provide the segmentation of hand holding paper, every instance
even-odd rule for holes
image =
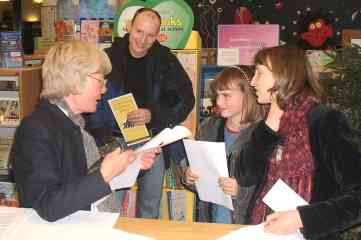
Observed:
[[[233,203],[230,195],[225,194],[219,185],[219,177],[228,177],[227,161],[226,159],[225,146],[224,142],[211,142],[187,140],[183,140],[191,169],[195,171],[200,178],[195,183],[200,200],[222,205],[232,210],[233,210]]]
[[[191,136],[191,132],[187,128],[183,126],[177,126],[172,129],[167,128],[162,131],[154,137],[141,147],[135,150],[135,153],[137,156],[136,160],[126,169],[121,174],[114,178],[110,182],[110,186],[112,190],[130,187],[134,185],[135,182],[141,168],[141,162],[140,155],[147,151],[161,147],[165,146],[178,140]]]
[[[268,206],[272,209],[275,213],[268,216],[266,221],[264,230],[271,233],[283,235],[288,234],[292,234],[299,235],[302,240],[302,236],[298,230],[303,227],[298,211],[296,210],[298,206],[305,205],[309,204],[301,197],[281,179],[278,179],[277,181],[265,196],[262,200]]]
[[[128,146],[131,145],[146,141],[151,137],[146,126],[146,117],[151,117],[150,112],[146,109],[139,109],[136,103],[133,95],[130,93],[108,100],[109,105],[112,111],[120,130],[121,130],[124,139]],[[126,120],[129,116],[130,121]],[[146,113],[147,110],[149,114]]]
[[[109,182],[116,176],[120,173],[124,172],[124,171],[135,159],[135,155],[133,151],[132,150],[128,150],[123,152],[121,152],[120,148],[117,148],[117,149],[110,153],[105,156],[100,166],[100,171],[102,176],[105,181],[105,182]]]
[[[279,179],[266,195],[263,199],[263,202],[271,208],[275,213],[268,216],[266,223],[244,227],[230,233],[218,239],[221,240],[234,240],[238,239],[247,240],[304,240],[303,235],[297,230],[301,227],[298,225],[300,220],[296,206],[309,204],[289,187],[286,183]]]
[[[267,232],[279,235],[286,235],[293,234],[303,227],[303,225],[298,211],[297,210],[294,210],[290,211],[286,211],[278,212],[268,215],[264,227],[264,231]]]

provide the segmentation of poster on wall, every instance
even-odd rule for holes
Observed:
[[[132,19],[136,11],[141,8],[146,7],[152,8],[158,12],[162,19],[161,27],[158,41],[162,44],[172,49],[182,49],[185,47],[193,28],[194,18],[192,10],[186,2],[182,0],[151,0],[145,1],[135,0],[131,0],[117,9],[115,17],[113,33],[114,37],[120,37],[124,36],[129,28]]]
[[[267,47],[277,46],[279,43],[279,25],[275,24],[235,24],[231,25],[218,25],[218,56],[217,63],[220,65],[252,65],[254,55],[261,49]]]
[[[113,19],[115,11],[116,5],[115,0],[57,0],[57,12],[59,20],[66,19],[72,19],[76,21],[83,19]]]

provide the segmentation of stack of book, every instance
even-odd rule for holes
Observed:
[[[9,156],[12,144],[13,139],[11,138],[0,138],[0,175],[5,176],[9,175]],[[0,182],[2,182],[3,179],[0,179]],[[2,189],[1,186],[1,184],[0,185],[0,189]],[[0,190],[0,196],[2,192]]]
[[[0,206],[17,207],[19,207],[19,203],[16,195],[15,183],[10,182],[0,181]]]
[[[1,66],[4,67],[10,68],[23,67],[23,50],[21,40],[22,42],[22,37],[21,32],[15,31],[9,31],[7,32],[0,32],[0,52]]]
[[[20,120],[20,116],[19,99],[17,98],[9,98],[3,97],[5,98],[0,98],[0,125],[16,126],[19,124]]]

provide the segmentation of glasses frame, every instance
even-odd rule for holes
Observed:
[[[102,74],[100,73],[90,73],[86,75],[89,76],[89,77],[94,79],[98,81],[101,85],[105,86],[107,82],[107,79],[105,78],[99,78],[92,75],[95,74]]]

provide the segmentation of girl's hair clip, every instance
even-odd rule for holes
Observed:
[[[233,65],[228,67],[233,68],[240,70],[241,72],[242,70],[239,66],[235,65]]]
[[[242,68],[236,65],[233,65],[228,67],[231,68],[238,69],[241,73],[242,76],[244,80],[249,81],[251,80],[252,76],[250,76],[246,73],[244,69],[240,69]]]

